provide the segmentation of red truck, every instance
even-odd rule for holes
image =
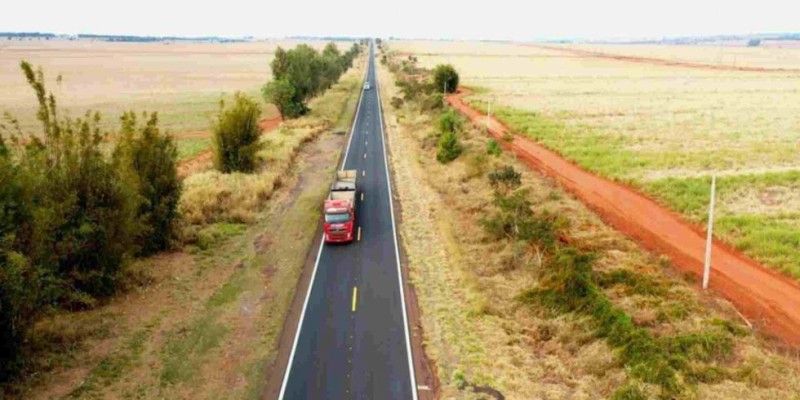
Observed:
[[[344,243],[353,241],[355,232],[356,179],[357,174],[357,170],[344,170],[336,172],[336,179],[332,185],[328,196],[324,202],[324,234],[326,243]]]

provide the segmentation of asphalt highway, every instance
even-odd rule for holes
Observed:
[[[370,46],[369,62],[365,80],[371,88],[363,90],[341,169],[357,169],[357,241],[342,245],[321,244],[280,393],[280,399],[416,399],[416,395],[398,249],[391,197],[391,185],[388,174],[378,86],[374,66],[374,46]]]

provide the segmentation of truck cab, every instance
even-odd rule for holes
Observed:
[[[355,222],[356,170],[337,171],[337,176],[323,205],[324,219],[324,238],[326,243],[346,243],[354,240]]]

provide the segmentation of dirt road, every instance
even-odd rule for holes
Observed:
[[[504,136],[512,132],[499,121],[492,118],[489,132],[508,150],[512,151],[531,167],[553,178],[600,215],[602,219],[620,231],[639,241],[648,250],[669,256],[676,268],[702,277],[705,246],[705,232],[687,222],[681,217],[627,186],[595,175],[566,160],[554,152],[530,139],[517,134],[512,141],[503,140]],[[781,339],[791,347],[800,348],[800,284],[790,278],[757,263],[721,242],[715,240],[712,248],[713,270],[709,287],[729,300],[758,328]],[[447,96],[448,102],[473,121],[485,124],[486,116],[465,103],[462,98],[467,92]]]
[[[525,44],[525,46],[567,53],[584,57],[589,57],[631,62],[644,63],[658,65],[712,70],[733,71],[763,72],[792,73],[799,73],[800,69],[788,68],[770,68],[712,64],[695,63],[695,62],[664,59],[660,58],[615,54],[589,50],[567,47],[544,45]]]

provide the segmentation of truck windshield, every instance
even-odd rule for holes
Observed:
[[[349,213],[329,213],[325,214],[325,221],[328,223],[344,223],[349,221],[350,217]]]

